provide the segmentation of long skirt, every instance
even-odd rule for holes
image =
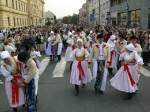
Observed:
[[[70,57],[72,51],[72,47],[67,47],[66,53],[65,56],[65,61],[70,61],[71,60]]]
[[[117,57],[115,52],[113,52],[111,60],[111,63],[110,68],[116,68],[117,64]]]
[[[105,91],[106,88],[107,76],[108,71],[105,65],[106,65],[106,61],[104,60],[97,60],[99,61],[95,60],[93,62],[93,78],[95,82],[94,87],[98,87],[99,90],[104,91]]]
[[[127,93],[131,93],[136,91],[137,89],[138,91],[138,88],[136,84],[135,84],[132,86],[129,76],[128,72],[126,71],[124,71],[124,66],[122,66],[113,78],[110,80],[111,84],[115,89],[126,92]],[[134,83],[138,83],[139,77],[139,75],[137,71],[137,65],[127,65],[129,69],[130,75],[131,73],[132,79],[136,82]]]
[[[8,99],[10,107],[14,107],[23,106],[21,105],[25,104],[24,95],[23,88],[19,88],[18,86],[19,95],[19,99],[18,103],[12,104],[12,82],[11,81],[7,81],[5,78],[5,86],[6,92]],[[22,82],[21,79],[17,79],[17,80],[20,84]],[[15,91],[14,89],[13,92]],[[17,85],[16,84],[16,86],[17,86]]]
[[[35,95],[35,82],[33,78],[28,85],[29,86],[25,87],[25,91],[26,97],[25,106],[24,109],[25,107],[25,112],[36,112],[37,111],[36,108]]]
[[[52,47],[49,43],[48,46],[45,51],[47,55],[55,55],[55,48],[53,45],[54,48],[53,49],[54,51],[52,51]]]
[[[58,43],[57,55],[60,55],[62,51],[62,42]]]
[[[78,67],[79,63],[80,62],[76,60],[73,62],[72,69],[70,79],[70,83],[73,84],[80,85],[81,83],[85,84],[89,82],[91,82],[92,78],[91,71],[88,67],[87,61],[81,61],[81,65],[84,73],[84,75],[81,75],[81,71]]]

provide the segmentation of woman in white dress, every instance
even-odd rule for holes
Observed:
[[[115,41],[116,43],[115,39],[116,39],[115,35],[112,35],[108,41],[107,42],[108,46],[109,45],[111,53],[109,54],[111,54],[110,65],[108,69],[110,78],[112,76],[113,76],[112,72],[114,67],[115,69],[116,67],[116,63],[117,65],[116,60],[117,60],[115,46]]]
[[[88,46],[87,46],[89,53],[91,51],[93,43],[92,37],[93,31],[90,31],[90,33],[87,37],[88,41]]]
[[[48,41],[48,46],[46,50],[46,54],[50,56],[50,61],[54,61],[55,55],[55,50],[54,46],[51,45],[55,42],[56,38],[55,40],[54,32],[52,31],[51,30],[50,36],[47,41]]]
[[[77,48],[73,51],[71,55],[71,59],[73,62],[71,74],[70,81],[70,83],[75,85],[76,95],[78,95],[79,89],[79,85],[82,84],[83,84],[82,87],[84,88],[86,83],[91,82],[92,78],[91,72],[89,68],[88,69],[88,65],[87,61],[89,56],[89,52],[84,48],[83,47],[83,41],[80,39],[78,39],[77,44],[78,48]]]
[[[70,56],[72,52],[75,48],[73,39],[73,35],[70,31],[69,33],[69,37],[66,42],[67,42],[68,45],[65,56],[65,61],[69,62],[71,64],[69,66],[71,70],[71,68],[72,63],[70,57]]]
[[[110,81],[112,86],[116,89],[127,93],[127,97],[123,99],[128,100],[132,98],[132,93],[136,92],[138,89],[137,85],[136,85],[138,81],[139,77],[138,79],[139,76],[141,65],[143,65],[143,61],[141,57],[136,53],[138,52],[135,52],[134,46],[131,44],[130,44],[126,46],[126,51],[120,55],[120,59],[122,62],[122,66],[116,74]]]
[[[3,51],[2,53],[1,51],[1,56],[2,60],[1,65],[1,72],[2,74],[5,78],[5,86],[6,92],[10,107],[12,107],[14,111],[15,112],[17,112],[17,107],[24,105],[25,103],[23,88],[21,87],[22,79],[19,68],[18,64],[17,57],[11,57],[9,53],[7,52],[9,51]]]

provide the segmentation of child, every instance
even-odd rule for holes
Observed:
[[[37,68],[39,69],[41,65],[40,64],[40,60],[39,62],[38,57],[41,57],[40,52],[34,50],[36,49],[33,47],[31,47],[30,54],[31,58],[35,61]]]

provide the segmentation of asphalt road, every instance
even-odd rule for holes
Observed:
[[[70,71],[67,63],[64,68],[65,68],[63,75],[60,77],[52,77],[54,76],[53,71],[58,68],[59,73],[61,72],[58,67],[56,68],[57,62],[50,62],[46,67],[40,78],[39,83],[38,100],[39,98],[38,107],[38,112],[150,112],[150,78],[145,76],[141,74],[139,85],[139,89],[136,95],[129,101],[127,101],[123,100],[123,97],[127,95],[126,94],[122,92],[116,90],[112,87],[110,85],[110,81],[109,83],[110,78],[107,79],[107,86],[106,90],[104,94],[100,94],[94,90],[93,86],[93,82],[87,84],[85,88],[84,89],[80,87],[79,90],[80,91],[78,96],[75,96],[74,93],[75,92],[74,85],[70,84],[69,79],[70,81]],[[7,98],[6,96],[4,84],[0,86],[0,112],[13,112],[11,108],[9,107]],[[24,112],[22,107],[19,107],[19,112]],[[40,59],[41,61],[48,56],[44,55]],[[4,81],[4,79],[0,74],[0,79]],[[146,69],[150,71],[150,67],[145,67]],[[62,57],[63,55],[64,57],[64,51],[63,53]],[[61,67],[60,70],[62,69]],[[114,73],[116,72],[115,70]]]

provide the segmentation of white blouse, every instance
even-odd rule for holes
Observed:
[[[83,51],[84,48],[78,49],[80,48],[77,48],[73,50],[70,56],[71,60],[74,61],[75,59],[75,55],[77,55],[77,57],[81,57],[83,53],[82,53],[84,50]],[[85,60],[88,60],[89,54],[89,53],[85,48],[85,56]],[[76,49],[78,52],[76,54]]]
[[[13,77],[10,72],[5,69],[5,67],[1,65],[1,72],[3,76],[6,78],[6,81],[11,81],[13,79]],[[14,71],[14,65],[12,63],[11,66],[10,65],[5,64],[5,62],[3,61],[1,62],[1,64],[5,64],[10,69],[10,71],[12,71],[13,72]],[[17,60],[17,56],[14,57]],[[11,59],[12,59],[12,58]],[[12,60],[11,60],[12,61]]]
[[[125,52],[121,54],[119,60],[125,60],[123,61],[127,62],[132,58],[133,54],[134,53],[135,53],[135,59],[137,64],[142,65],[143,65],[143,59],[136,53],[138,52],[135,52],[129,53]]]
[[[68,38],[66,42],[71,45],[75,44],[74,43],[73,39],[72,38]]]

